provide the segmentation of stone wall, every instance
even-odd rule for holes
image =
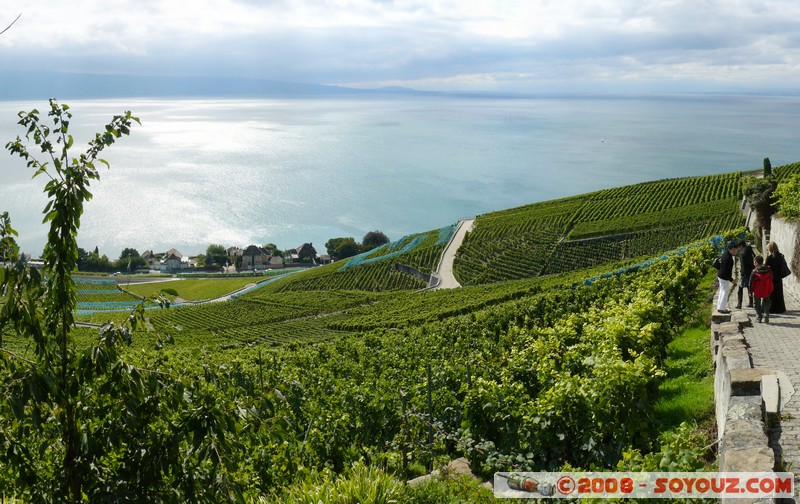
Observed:
[[[747,345],[742,334],[742,327],[752,324],[745,313],[723,314],[715,312],[712,317],[711,348],[715,364],[715,393],[718,434],[720,442],[718,453],[720,471],[743,472],[772,472],[775,467],[774,451],[768,446],[766,428],[777,416],[779,391],[774,371],[753,369]]]
[[[796,221],[790,221],[777,217],[771,218],[770,240],[776,243],[781,253],[784,254],[787,263],[792,267],[796,245],[800,239],[800,223]],[[785,291],[789,291],[797,297],[800,297],[800,281],[798,281],[798,274],[800,271],[794,271],[799,268],[794,267],[793,274],[788,277],[783,279],[783,286]]]

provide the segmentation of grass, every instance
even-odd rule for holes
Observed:
[[[212,279],[208,278],[190,279],[141,284],[132,284],[128,286],[121,286],[126,290],[138,296],[153,296],[163,289],[173,289],[178,293],[178,297],[188,301],[197,301],[217,298],[229,294],[250,284],[254,283],[263,278],[244,277],[246,278],[232,278]]]
[[[683,331],[669,343],[665,363],[666,376],[659,386],[659,399],[655,405],[655,413],[662,423],[662,429],[667,430],[678,426],[683,422],[693,422],[702,423],[714,415],[714,385],[713,366],[709,343],[710,336],[708,319],[711,312],[711,302],[709,296],[704,296],[696,305],[693,318]],[[710,272],[703,280],[699,288],[700,292],[707,293],[711,290],[715,274]]]

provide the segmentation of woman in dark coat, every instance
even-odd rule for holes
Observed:
[[[773,275],[773,283],[774,289],[770,296],[771,304],[770,313],[784,313],[786,309],[783,292],[782,279],[780,275],[781,264],[785,261],[784,257],[779,251],[776,242],[770,242],[767,247],[768,255],[766,259],[766,263]]]

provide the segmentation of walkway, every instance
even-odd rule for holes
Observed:
[[[789,292],[784,290],[787,311],[783,314],[771,315],[769,324],[756,322],[755,308],[742,308],[752,319],[752,327],[743,327],[743,334],[751,353],[753,367],[757,369],[769,369],[777,372],[780,382],[780,423],[769,430],[770,445],[775,451],[777,461],[783,460],[784,470],[795,473],[795,486],[800,476],[800,393],[794,393],[800,390],[800,301]],[[736,303],[732,298],[730,305]],[[734,292],[731,298],[736,297]]]
[[[461,285],[456,279],[453,273],[453,265],[456,253],[463,242],[467,232],[472,230],[474,225],[475,219],[460,220],[459,226],[443,252],[441,260],[435,272],[433,272],[431,282],[431,290],[459,288]]]

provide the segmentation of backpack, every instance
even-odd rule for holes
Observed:
[[[754,296],[764,299],[769,297],[774,288],[772,275],[771,271],[763,272],[754,271],[753,275],[753,279],[750,287]]]

